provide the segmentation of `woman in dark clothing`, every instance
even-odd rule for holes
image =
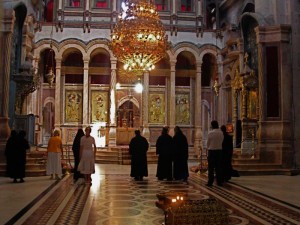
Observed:
[[[136,130],[135,133],[136,136],[131,139],[129,146],[129,153],[131,156],[131,171],[130,176],[135,178],[133,179],[138,180],[143,180],[144,175],[146,177],[148,176],[147,157],[147,153],[149,146],[149,144],[146,138],[142,136],[141,135],[139,130]]]
[[[83,129],[78,129],[78,130],[73,142],[72,148],[74,159],[74,167],[73,178],[75,181],[82,176],[81,175],[79,171],[78,172],[78,167],[80,159],[78,158],[80,158],[79,153],[80,155],[80,143],[81,137],[85,135]]]
[[[13,168],[14,152],[16,148],[17,138],[17,132],[14,130],[12,130],[9,139],[7,141],[5,150],[6,162],[6,175],[9,177],[13,177]]]
[[[174,148],[174,179],[177,180],[181,180],[186,181],[189,176],[188,165],[188,142],[186,137],[178,126],[177,125],[174,129],[175,134],[173,138]]]
[[[25,139],[26,133],[24,130],[21,130],[17,136],[16,143],[16,147],[13,152],[14,156],[13,163],[12,175],[11,177],[15,180],[12,182],[16,183],[18,178],[19,179],[22,184],[24,181],[25,174],[26,158],[26,149],[27,151],[30,147],[28,141]]]
[[[221,126],[221,130],[223,133],[224,137],[222,145],[222,164],[224,181],[226,182],[230,180],[231,179],[232,169],[232,164],[233,146],[233,140],[232,136],[227,133],[225,124]]]
[[[168,134],[169,128],[165,126],[162,130],[162,134],[158,137],[156,144],[156,153],[158,156],[158,160],[156,177],[160,180],[166,179],[168,180],[172,180],[172,165],[173,157],[172,153],[173,147],[173,141],[172,137]]]

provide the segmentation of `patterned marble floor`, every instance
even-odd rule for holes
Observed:
[[[71,176],[67,175],[60,181],[49,180],[48,177],[32,178],[26,178],[26,183],[14,184],[7,178],[0,178],[0,224],[86,224],[109,225],[161,225],[165,221],[163,211],[155,206],[157,199],[156,194],[168,191],[178,191],[187,193],[189,199],[199,199],[215,198],[229,211],[229,224],[300,224],[300,199],[299,195],[300,185],[300,177],[273,176],[261,177],[242,177],[236,178],[222,187],[214,186],[209,188],[205,186],[207,178],[205,174],[190,173],[189,184],[172,181],[158,181],[155,177],[156,165],[149,165],[149,177],[142,181],[134,181],[128,175],[131,166],[111,165],[97,165],[96,173],[92,176],[93,182],[92,186],[83,184],[79,181],[74,184]]]

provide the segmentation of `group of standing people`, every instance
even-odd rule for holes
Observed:
[[[12,130],[9,138],[7,141],[5,149],[5,154],[7,162],[6,165],[7,165],[6,172],[8,177],[12,178],[14,183],[17,183],[19,178],[19,182],[22,183],[24,182],[26,162],[26,152],[30,147],[28,142],[25,137],[26,137],[26,132],[23,130],[19,131],[19,134],[16,130]]]
[[[214,174],[216,174],[216,180],[218,186],[222,186],[224,182],[230,181],[233,168],[231,163],[233,151],[233,144],[232,137],[226,131],[226,126],[222,125],[220,130],[217,120],[213,120],[211,123],[212,130],[208,133],[207,143],[208,155],[208,181],[206,185],[210,187],[214,182]]]
[[[157,172],[156,176],[158,180],[162,180],[166,179],[170,181],[173,180],[178,180],[187,181],[189,176],[188,167],[188,142],[186,137],[177,125],[174,129],[175,134],[172,138],[169,134],[169,127],[163,127],[161,135],[158,138],[156,144],[156,154],[158,155]],[[147,160],[147,152],[149,148],[149,144],[146,138],[141,135],[139,130],[135,130],[135,137],[130,141],[129,148],[129,152],[131,156],[131,171],[130,176],[137,180],[143,180],[143,177],[148,177]]]
[[[158,138],[156,144],[156,153],[158,156],[157,171],[156,176],[158,180],[162,180],[166,179],[170,181],[171,180],[178,180],[187,181],[189,176],[188,165],[188,142],[186,137],[183,133],[179,126],[174,127],[174,134],[173,138],[169,133],[169,127],[163,127],[161,135]]]
[[[161,135],[158,138],[156,144],[156,153],[158,156],[157,170],[156,177],[160,180],[178,180],[187,181],[189,176],[188,165],[188,142],[186,137],[177,125],[174,129],[174,136],[169,135],[169,127],[163,127]],[[233,151],[233,146],[232,137],[227,133],[224,125],[219,129],[218,121],[211,121],[212,130],[209,132],[207,141],[208,157],[208,179],[207,186],[212,186],[214,181],[214,172],[216,175],[217,185],[221,186],[231,179],[232,167],[231,163]],[[92,184],[91,174],[95,172],[96,145],[94,137],[91,136],[91,127],[85,127],[85,134],[82,129],[78,129],[72,147],[74,158],[74,181],[77,181],[79,177],[84,177],[86,183]],[[24,182],[26,159],[26,150],[30,148],[28,141],[25,138],[26,132],[22,130],[18,133],[13,129],[6,144],[5,153],[7,160],[7,176],[13,178],[13,182],[17,182],[18,178],[20,182]],[[129,152],[131,156],[131,171],[130,176],[137,180],[143,180],[143,177],[148,177],[147,158],[147,152],[149,148],[149,144],[146,138],[142,136],[139,130],[136,130],[134,138],[130,141],[129,148]],[[63,158],[63,149],[59,131],[55,130],[52,137],[49,140],[47,150],[47,175],[50,175],[50,179],[61,179],[62,171],[61,158]]]
[[[73,142],[72,149],[74,157],[74,169],[73,178],[75,182],[80,178],[84,178],[86,183],[91,184],[92,179],[91,178],[91,174],[95,172],[95,164],[96,146],[94,137],[90,135],[91,131],[91,127],[86,127],[84,134],[83,129],[79,128]],[[63,157],[63,152],[62,141],[60,137],[60,132],[57,130],[55,130],[52,137],[49,140],[47,150],[47,175],[50,175],[50,179],[57,179],[57,180],[61,179],[62,171],[61,160]]]

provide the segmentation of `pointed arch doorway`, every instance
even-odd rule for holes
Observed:
[[[131,142],[130,141],[134,135],[134,130],[138,129],[140,128],[142,124],[141,117],[141,106],[140,108],[141,103],[139,102],[137,98],[129,94],[129,95],[125,96],[118,101],[117,110],[117,145],[127,145]]]

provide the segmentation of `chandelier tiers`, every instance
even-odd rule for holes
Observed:
[[[166,34],[162,23],[156,10],[156,6],[146,0],[127,0],[122,3],[122,11],[119,16],[115,28],[112,30],[110,47],[117,59],[124,64],[124,69],[141,75],[145,71],[149,71],[154,69],[157,62],[166,56],[166,52],[169,48],[168,38]]]

